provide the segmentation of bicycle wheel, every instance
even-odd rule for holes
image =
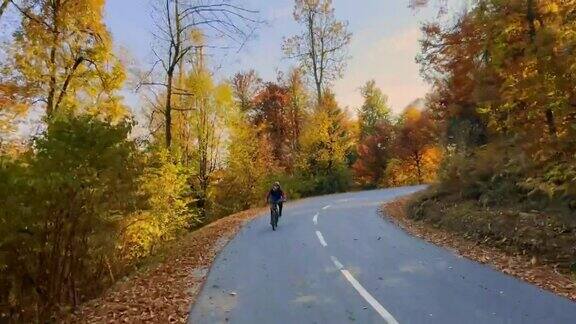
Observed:
[[[275,216],[274,218],[275,212],[274,207],[272,207],[270,211],[270,223],[272,227],[273,230],[275,230]]]
[[[279,215],[279,210],[277,206],[276,209],[275,215],[274,219],[275,227],[276,228],[278,227]]]
[[[275,231],[277,227],[278,221],[278,216],[279,212],[278,207],[277,205],[274,205],[271,210],[271,221],[272,229]]]

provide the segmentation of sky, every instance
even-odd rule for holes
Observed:
[[[335,82],[333,88],[339,103],[351,111],[361,106],[362,100],[359,89],[366,81],[374,79],[376,83],[389,98],[389,102],[394,112],[399,112],[416,99],[424,97],[429,88],[419,75],[419,67],[415,60],[419,47],[418,39],[422,36],[419,29],[422,22],[434,19],[436,12],[434,8],[420,10],[416,12],[408,8],[408,0],[333,0],[337,19],[349,21],[349,29],[353,35],[350,47],[350,59],[342,79]],[[221,78],[230,77],[237,72],[255,69],[264,80],[276,80],[277,71],[285,71],[297,63],[283,58],[281,46],[284,37],[289,37],[300,32],[300,28],[292,19],[293,0],[237,0],[247,8],[259,10],[260,16],[266,23],[261,25],[254,39],[247,44],[240,52],[232,51],[223,51],[211,59],[212,66],[216,68],[216,75]],[[144,69],[152,62],[151,51],[153,23],[150,14],[150,0],[107,0],[105,18],[118,50],[129,54],[140,68]],[[133,108],[139,105],[138,96],[126,93],[127,101]]]

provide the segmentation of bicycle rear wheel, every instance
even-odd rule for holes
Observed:
[[[278,223],[279,210],[277,205],[276,205],[272,207],[271,212],[271,221],[272,229],[275,231],[277,227]]]

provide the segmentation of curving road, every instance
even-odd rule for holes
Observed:
[[[549,323],[553,324],[576,323],[576,304],[526,283],[411,236],[378,216],[377,211],[381,202],[421,189],[421,187],[402,188],[332,195],[297,201],[287,204],[278,231],[272,232],[268,217],[261,217],[247,224],[219,255],[190,314],[189,323],[459,323]]]

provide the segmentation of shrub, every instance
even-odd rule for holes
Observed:
[[[0,279],[2,288],[2,304],[7,305],[12,317],[24,321],[36,321],[45,320],[58,304],[76,305],[102,285],[106,267],[110,266],[110,256],[115,247],[113,235],[117,221],[137,208],[137,179],[139,168],[135,160],[137,153],[134,143],[126,139],[132,127],[130,123],[125,122],[114,125],[86,116],[78,117],[63,117],[50,122],[45,132],[34,140],[33,148],[23,155],[11,161],[3,157],[1,179],[0,221],[2,230],[0,238]],[[28,314],[37,314],[32,319]]]

